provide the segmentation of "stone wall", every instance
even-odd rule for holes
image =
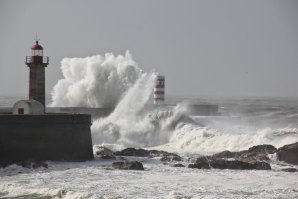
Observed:
[[[90,115],[84,114],[57,114],[35,115],[13,115],[8,114],[4,115],[0,115],[0,160],[4,160],[16,162],[30,159],[37,160],[81,161],[93,159],[93,155],[91,133],[90,127],[91,125],[91,119]]]

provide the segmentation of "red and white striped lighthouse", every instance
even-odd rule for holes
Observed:
[[[154,104],[157,105],[162,105],[164,104],[165,96],[165,76],[161,75],[158,75],[157,78],[156,83],[154,89]]]
[[[29,74],[29,99],[39,101],[45,108],[45,68],[49,63],[49,57],[47,57],[43,56],[43,47],[39,44],[37,40],[36,39],[36,43],[31,47],[31,56],[26,56],[26,60],[25,62],[27,66],[28,66],[30,71]]]

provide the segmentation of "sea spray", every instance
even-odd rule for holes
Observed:
[[[203,122],[195,117],[189,117],[187,109],[187,104],[178,104],[172,107],[155,107],[148,105],[151,97],[156,78],[156,73],[146,73],[141,70],[132,58],[129,52],[124,55],[115,56],[109,52],[103,56],[99,55],[85,58],[64,58],[61,63],[61,68],[64,78],[57,83],[52,92],[52,106],[115,107],[113,113],[106,118],[101,118],[95,121],[91,127],[93,143],[97,145],[104,145],[119,149],[126,147],[143,147],[159,149],[181,153],[191,153],[208,154],[228,150],[235,151],[240,150],[244,150],[252,146],[260,144],[271,144],[277,147],[298,141],[298,129],[294,128],[277,128],[268,123],[268,127],[258,127],[253,123],[243,124],[243,119],[247,116],[242,114],[240,119],[231,123],[229,115],[216,116],[205,119]],[[229,118],[226,120],[222,120],[223,117]]]
[[[54,87],[52,93],[52,102],[49,106],[64,107],[115,107],[122,95],[134,84],[136,80],[140,78],[143,73],[132,57],[128,50],[124,56],[120,55],[116,56],[111,53],[107,53],[103,56],[99,55],[83,58],[64,58],[61,62],[61,70],[63,75],[63,79],[59,80],[57,84]]]
[[[103,143],[114,143],[121,144],[125,146],[129,146],[140,147],[144,146],[149,145],[156,142],[161,143],[160,133],[154,124],[150,122],[150,118],[148,116],[148,111],[146,105],[152,95],[152,92],[156,78],[156,74],[147,74],[145,73],[138,79],[134,85],[128,91],[123,98],[119,103],[112,114],[106,118],[100,119],[94,122],[92,126],[92,130],[93,142],[98,144]]]

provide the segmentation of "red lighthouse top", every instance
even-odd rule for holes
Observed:
[[[43,47],[40,45],[39,44],[37,40],[36,39],[36,44],[31,47],[32,50],[43,50]]]
[[[36,42],[31,48],[31,56],[26,56],[26,62],[27,66],[29,63],[29,65],[36,64],[45,64],[45,68],[48,65],[49,61],[49,57],[43,56],[43,47],[40,45],[39,44],[37,39],[36,38]]]

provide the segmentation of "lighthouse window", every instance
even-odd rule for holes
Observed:
[[[42,56],[42,50],[32,50],[32,56]]]

